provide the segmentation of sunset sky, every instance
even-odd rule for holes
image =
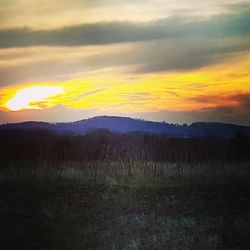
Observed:
[[[78,120],[99,115],[115,115],[178,123],[190,123],[196,121],[218,121],[250,125],[250,1],[228,0],[83,0],[0,0],[0,123],[36,120],[56,122]]]

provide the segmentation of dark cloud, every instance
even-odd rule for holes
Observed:
[[[32,62],[23,60],[22,63],[5,65],[0,67],[1,83],[2,86],[11,84],[44,81],[66,81],[73,78],[76,75],[80,75],[106,68],[123,66],[125,71],[128,73],[140,74],[165,71],[182,71],[195,69],[218,62],[222,61],[234,54],[250,50],[250,5],[245,5],[244,8],[237,5],[229,7],[236,10],[232,13],[227,15],[214,16],[206,20],[195,19],[195,20],[185,17],[173,17],[166,19],[144,23],[112,22],[89,24],[58,29],[50,30],[31,30],[27,28],[20,29],[0,30],[0,48],[43,45],[52,46],[67,46],[71,48],[74,46],[79,46],[79,52],[85,49],[84,45],[106,45],[115,43],[119,43],[114,51],[107,49],[103,46],[102,52],[96,52],[91,55],[74,58],[66,48],[64,50],[65,56],[64,60],[52,58],[45,60],[36,60],[35,56]],[[12,55],[7,53],[1,58],[3,61],[10,60]],[[128,46],[120,44],[125,42],[133,42]],[[120,45],[120,51],[116,48]]]
[[[216,107],[204,108],[199,110],[185,111],[181,111],[163,110],[156,112],[133,113],[132,116],[151,120],[162,121],[166,121],[170,123],[192,123],[197,121],[218,122],[232,123],[244,125],[250,125],[250,93],[244,93],[242,94],[237,94],[229,96],[222,97],[218,96],[211,96],[211,100],[217,98],[217,100],[220,98],[230,100],[228,99],[238,102],[238,105],[221,105]],[[196,101],[208,102],[209,98],[208,100],[205,96],[196,97]]]
[[[196,113],[198,118],[196,119],[208,121],[220,121],[230,123],[234,123],[238,124],[249,125],[250,123],[250,113],[249,109],[243,109],[231,106],[232,107],[226,106],[219,106],[221,107],[212,108],[208,108]]]
[[[250,114],[250,93],[242,93],[244,94],[240,94],[232,96],[232,98],[233,98],[239,102],[241,107],[245,110],[249,112]]]
[[[137,73],[146,73],[175,70],[180,71],[184,71],[188,70],[197,69],[214,63],[223,61],[229,57],[238,53],[250,50],[250,39],[239,39],[225,38],[221,39],[191,38],[187,38],[185,39],[175,39],[171,40],[154,42],[151,46],[148,45],[149,49],[145,52],[141,58],[141,65],[138,65],[135,71]],[[136,51],[134,55],[139,55]],[[144,48],[138,48],[139,51]]]
[[[66,81],[72,79],[78,74],[85,74],[112,67],[123,67],[123,70],[129,73],[148,73],[173,70],[178,71],[182,71],[199,68],[213,63],[225,60],[236,53],[238,53],[250,50],[250,39],[230,39],[232,38],[219,39],[187,38],[189,39],[179,39],[161,40],[134,44],[128,47],[122,46],[112,52],[110,49],[106,50],[105,45],[100,52],[90,55],[72,58],[70,51],[64,50],[65,58],[64,60],[59,59],[37,60],[30,62],[26,62],[16,65],[0,67],[1,85],[7,85],[21,83],[45,81]],[[83,49],[83,47],[79,47],[79,51]],[[198,84],[194,87],[198,88],[200,85]]]
[[[230,94],[225,94],[220,96],[216,95],[202,95],[195,97],[189,98],[189,100],[196,102],[205,104],[208,103],[216,103],[216,101],[225,102],[231,102],[238,103],[237,109],[249,109],[250,107],[250,93],[238,93],[240,94],[228,95]],[[250,110],[249,111],[250,113]]]
[[[201,102],[204,103],[211,101],[216,101],[216,99],[222,101],[231,101],[237,103],[237,105],[223,105],[215,107],[205,108],[195,113],[201,118],[199,119],[214,121],[220,121],[234,123],[239,123],[243,124],[248,125],[250,124],[250,93],[243,93],[245,94],[240,94],[220,96],[212,96],[208,97],[200,96],[202,97],[197,97],[196,100]]]
[[[242,36],[244,37],[250,35],[250,17],[249,4],[248,7],[248,11],[245,10],[240,13],[216,16],[207,20],[202,20],[180,17],[175,17],[144,23],[118,22],[107,22],[66,27],[52,30],[32,30],[27,28],[11,29],[4,29],[0,31],[0,48],[35,46],[37,45],[58,46],[70,46],[107,44],[128,42],[147,41],[159,39],[176,38],[201,37],[213,38],[220,37]]]

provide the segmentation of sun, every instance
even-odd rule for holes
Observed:
[[[61,86],[32,86],[30,87],[24,88],[19,90],[15,93],[14,97],[7,101],[5,105],[6,108],[11,111],[16,111],[28,109],[42,109],[42,107],[47,107],[51,106],[51,103],[49,102],[49,98],[64,94],[64,88]]]

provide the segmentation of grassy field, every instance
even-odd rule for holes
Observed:
[[[68,163],[56,169],[42,164],[25,168],[11,167],[1,170],[0,181],[0,249],[126,249],[250,249],[250,195],[249,174],[246,165],[238,166],[192,166],[160,164],[146,162],[129,164],[113,163]]]

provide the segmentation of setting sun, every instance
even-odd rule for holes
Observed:
[[[17,91],[13,98],[10,99],[5,105],[5,107],[12,111],[17,111],[25,109],[41,109],[43,105],[48,106],[50,105],[44,103],[48,98],[56,96],[64,93],[64,91],[63,87],[59,86],[33,86],[31,87],[24,88],[22,89]]]

